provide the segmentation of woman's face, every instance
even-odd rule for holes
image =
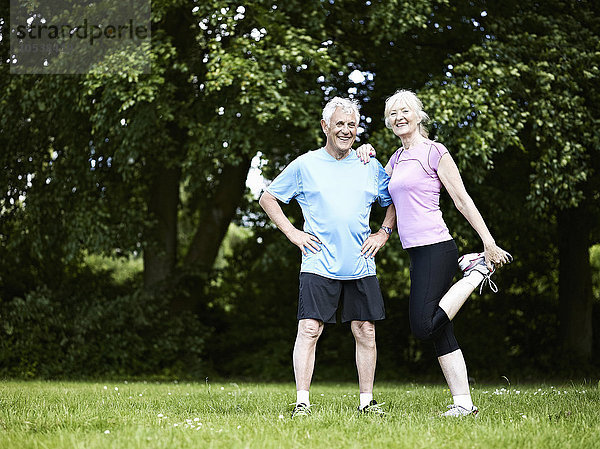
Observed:
[[[388,116],[388,121],[394,134],[401,138],[412,137],[414,134],[419,132],[419,123],[420,121],[418,115],[403,101],[397,101],[392,107]]]

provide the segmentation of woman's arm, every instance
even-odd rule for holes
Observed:
[[[470,224],[477,233],[483,242],[486,262],[488,268],[492,269],[491,262],[496,266],[501,266],[506,263],[510,263],[511,257],[507,252],[497,246],[486,224],[472,199],[465,188],[457,166],[449,153],[445,153],[440,160],[438,168],[438,175],[442,183],[448,192],[454,203],[457,208]]]

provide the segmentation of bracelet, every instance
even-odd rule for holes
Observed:
[[[381,226],[381,229],[385,231],[384,232],[388,235],[391,235],[393,231],[393,229],[385,226]]]

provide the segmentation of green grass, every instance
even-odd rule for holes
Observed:
[[[128,448],[327,448],[595,448],[600,448],[600,392],[597,385],[479,385],[473,389],[473,397],[481,412],[477,418],[450,419],[437,416],[451,400],[448,390],[440,385],[398,384],[377,383],[375,396],[388,412],[384,419],[356,416],[357,386],[353,384],[314,384],[311,390],[311,399],[314,404],[312,416],[291,421],[289,414],[295,395],[293,384],[112,382],[108,383],[2,381],[0,385],[0,449],[41,448]]]

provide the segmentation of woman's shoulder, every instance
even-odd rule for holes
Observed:
[[[395,156],[401,153],[402,153],[402,152],[404,148],[405,147],[401,146],[397,148],[392,155],[393,156]]]
[[[388,160],[388,164],[391,164],[392,169],[398,161],[398,159],[403,150],[403,147],[401,146],[394,151]]]
[[[428,163],[429,167],[433,169],[436,173],[441,159],[446,153],[449,153],[448,149],[441,143],[433,140],[429,140]]]
[[[430,150],[430,155],[433,151],[434,152],[440,157],[446,153],[450,152],[449,151],[445,145],[440,142],[433,140],[428,139],[427,138],[426,143]]]
[[[429,147],[434,147],[442,149],[447,149],[447,147],[441,142],[435,139],[431,139],[427,138],[423,141],[423,145],[425,145]]]

